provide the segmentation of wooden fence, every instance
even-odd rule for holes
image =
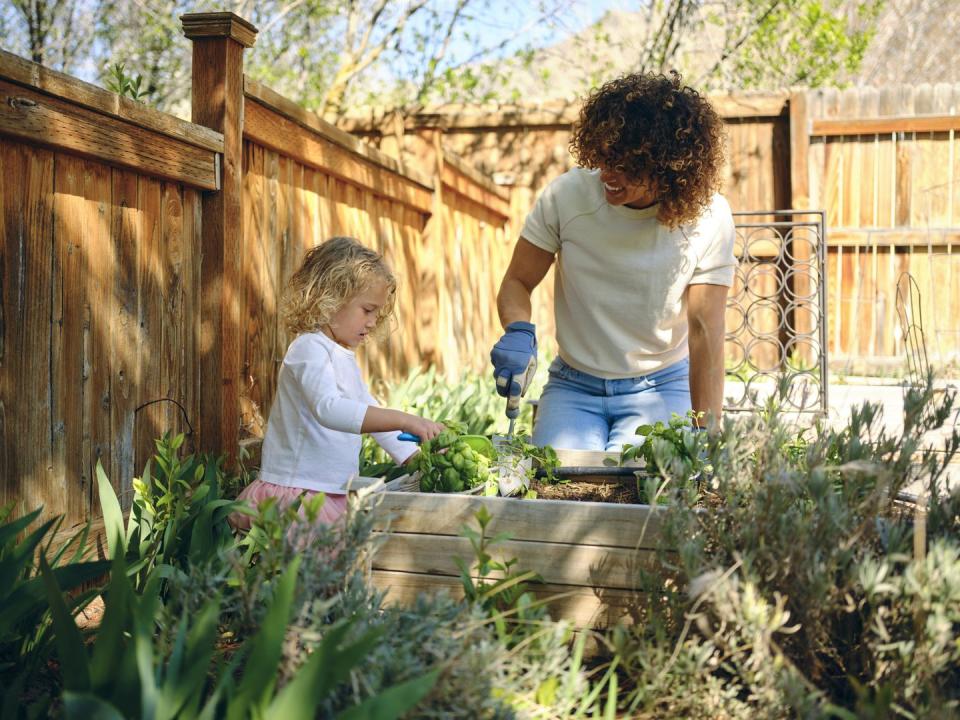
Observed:
[[[809,203],[826,209],[830,240],[828,259],[828,303],[831,352],[841,360],[856,364],[857,359],[870,358],[876,364],[899,364],[906,353],[895,307],[897,280],[904,271],[915,276],[921,292],[924,329],[931,359],[941,364],[960,360],[960,123],[960,84],[876,89],[822,90],[808,96],[809,137]]]
[[[182,412],[171,402],[144,404],[163,397],[179,403],[195,424],[199,409],[198,342],[201,194],[217,188],[224,139],[216,132],[172,118],[4,53],[0,57],[0,223],[3,234],[2,291],[2,343],[0,347],[0,426],[2,430],[2,504],[15,500],[23,511],[43,505],[47,514],[65,514],[70,522],[87,517],[93,508],[94,466],[99,459],[111,479],[126,488],[158,433],[184,428]]]
[[[299,263],[306,249],[331,236],[344,234],[358,237],[383,253],[399,278],[396,329],[384,344],[367,347],[359,356],[373,379],[391,380],[404,376],[411,368],[431,363],[455,376],[465,367],[479,367],[500,332],[495,305],[497,274],[505,270],[511,248],[505,229],[509,211],[508,194],[454,155],[440,151],[427,173],[402,168],[399,163],[247,78],[244,130],[243,244],[241,252],[245,280],[241,326],[242,373],[246,386],[242,398],[244,423],[253,434],[261,434],[263,420],[274,393],[277,372],[288,340],[278,322],[276,309],[282,283]]]
[[[242,424],[259,433],[273,396],[276,371],[287,340],[277,322],[277,304],[286,278],[307,248],[333,234],[353,234],[385,253],[401,280],[397,332],[361,357],[372,379],[397,377],[416,365],[434,362],[450,374],[486,367],[489,347],[499,333],[493,296],[509,257],[517,227],[538,188],[566,165],[570,108],[531,115],[442,118],[423,128],[410,119],[412,166],[337,129],[242,75],[243,50],[254,42],[257,30],[231,13],[185,15],[184,32],[194,41],[192,124],[0,52],[0,226],[3,236],[0,332],[0,422],[2,486],[0,500],[80,520],[95,512],[94,467],[99,460],[125,499],[159,432],[193,430],[193,447],[234,454]],[[908,269],[920,278],[933,358],[956,357],[958,344],[957,157],[955,101],[917,91],[912,116],[856,120],[851,98],[824,93],[728,98],[719,102],[730,132],[728,193],[736,209],[826,206],[829,217],[832,354],[901,354],[891,300],[897,272]],[[540,321],[548,319],[548,283],[536,302]],[[880,97],[876,112],[892,113]],[[511,192],[489,180],[512,183]],[[390,135],[377,140],[388,150]]]
[[[960,359],[960,208],[960,84],[950,85],[857,89],[712,97],[727,126],[727,164],[724,192],[736,212],[784,209],[823,209],[827,212],[829,354],[835,366],[871,369],[903,365],[905,351],[893,305],[898,274],[907,270],[917,277],[923,297],[923,315],[931,359],[943,365]],[[444,144],[512,190],[512,227],[519,228],[540,189],[573,164],[567,147],[578,107],[570,103],[526,108],[443,107],[404,119],[372,116],[345,121],[342,126],[381,145],[402,146],[414,157],[422,151],[422,135],[441,132]],[[552,315],[551,283],[546,282],[535,298],[535,316],[549,332]]]
[[[509,194],[450,153],[441,153],[429,172],[416,172],[242,76],[242,53],[255,39],[256,29],[229,12],[185,16],[184,31],[194,42],[192,124],[0,51],[0,227],[3,237],[0,337],[0,424],[2,485],[0,503],[16,502],[18,513],[43,505],[47,515],[64,514],[69,525],[97,513],[94,469],[100,461],[125,503],[159,433],[195,431],[187,443],[198,449],[235,453],[242,423],[256,434],[269,407],[286,340],[277,323],[277,303],[285,280],[306,249],[334,234],[352,234],[385,253],[400,278],[398,328],[382,347],[371,348],[363,359],[373,379],[397,377],[414,365],[433,361],[457,375],[464,365],[478,365],[498,332],[493,294],[508,257]]]

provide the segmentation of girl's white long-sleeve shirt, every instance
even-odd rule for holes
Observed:
[[[340,345],[322,333],[309,333],[298,336],[288,347],[278,378],[277,392],[270,413],[262,450],[260,479],[280,485],[333,493],[344,493],[349,480],[358,475],[361,443],[361,426],[368,407],[377,405],[363,380],[354,352]],[[415,443],[398,441],[399,432],[372,433],[376,440],[397,463],[402,463],[418,449]]]

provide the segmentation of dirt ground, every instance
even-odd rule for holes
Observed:
[[[603,482],[593,481],[579,481],[565,480],[555,484],[550,484],[537,480],[532,483],[531,488],[536,491],[538,498],[630,504],[635,504],[641,502],[636,479],[630,478],[623,478]]]

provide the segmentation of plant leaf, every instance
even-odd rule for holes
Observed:
[[[115,556],[118,551],[125,550],[127,537],[124,527],[123,513],[115,491],[107,477],[99,459],[96,466],[96,472],[99,497],[104,519],[104,532],[106,537],[108,552],[111,558]]]
[[[65,690],[85,691],[90,689],[90,672],[89,661],[79,629],[66,607],[59,585],[44,556],[40,556],[40,571],[44,581],[50,606],[55,635],[55,639],[61,664]]]
[[[300,561],[299,555],[288,566],[278,581],[274,597],[264,617],[257,635],[250,641],[251,645],[244,668],[243,677],[230,702],[227,713],[228,720],[237,720],[248,717],[260,707],[275,681],[295,589]]]
[[[123,715],[111,704],[89,693],[79,693],[66,690],[63,695],[64,709],[64,719],[69,720],[125,720]]]
[[[380,692],[375,696],[347,710],[338,716],[338,720],[395,720],[402,717],[426,696],[434,686],[439,678],[440,670],[436,669],[421,677],[400,683]]]

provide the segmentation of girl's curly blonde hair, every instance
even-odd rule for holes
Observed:
[[[396,294],[396,279],[380,254],[362,245],[358,240],[348,237],[334,237],[308,250],[298,269],[290,279],[285,290],[281,306],[281,318],[288,333],[294,337],[307,332],[319,332],[350,299],[370,286],[375,278],[386,282],[388,290],[387,299],[379,313],[376,325],[371,334],[378,337],[383,335],[394,310]]]
[[[645,73],[629,74],[609,82],[592,92],[583,104],[570,144],[570,150],[581,166],[588,168],[617,168],[634,181],[649,178],[659,198],[658,221],[672,228],[695,221],[710,203],[713,195],[719,190],[724,159],[724,133],[722,121],[707,99],[691,87],[682,85],[680,75],[673,71],[669,76]]]

